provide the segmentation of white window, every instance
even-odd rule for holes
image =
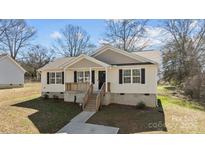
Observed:
[[[90,82],[90,73],[91,72],[87,71],[86,70],[84,78],[84,82]]]
[[[131,70],[123,70],[123,83],[131,83]]]
[[[51,84],[55,84],[55,72],[51,72],[50,74],[49,72],[49,76],[50,80],[49,83]]]
[[[123,83],[127,84],[128,83],[141,83],[141,73],[140,69],[124,69],[123,72]]]
[[[62,84],[62,72],[50,72],[49,75],[49,83],[52,84]]]
[[[56,84],[62,84],[62,73],[60,72],[56,72]]]
[[[141,83],[141,76],[140,71],[141,73],[140,69],[133,69],[132,71],[132,75],[133,83]]]
[[[83,82],[83,72],[77,72],[77,82]]]
[[[90,82],[90,72],[88,71],[79,71],[81,72],[77,72],[77,82]]]

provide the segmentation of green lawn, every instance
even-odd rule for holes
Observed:
[[[110,104],[109,106],[105,106],[87,121],[87,123],[90,123],[103,125],[116,127],[120,128],[119,132],[117,132],[122,134],[137,133],[143,133],[159,131],[161,132],[166,130],[164,115],[164,114],[159,112],[155,107],[155,109],[151,108],[147,108],[143,110],[137,109],[134,107],[116,104]]]
[[[181,106],[187,108],[194,109],[198,110],[205,111],[205,104],[194,101],[187,101],[187,100],[176,97],[173,95],[174,91],[175,88],[170,86],[166,86],[160,85],[158,87],[158,99],[160,99],[164,106],[169,105],[176,105]]]
[[[140,110],[133,107],[129,107],[120,105],[112,104],[108,106],[103,107],[101,111],[98,112],[87,121],[89,123],[99,124],[116,127],[120,128],[120,133],[167,133],[171,134],[188,133],[205,133],[205,109],[204,105],[197,102],[184,100],[185,99],[178,98],[173,95],[175,88],[168,86],[158,86],[158,98],[161,102],[163,109],[163,113],[159,113],[157,109],[152,109],[148,108],[145,110]]]
[[[6,90],[7,95],[0,95],[0,97],[5,101],[0,101],[0,133],[54,133],[56,132],[70,121],[76,115],[81,112],[80,108],[77,104],[64,102],[63,100],[49,99],[44,99],[40,98],[40,84],[34,83],[36,84],[26,84],[24,88],[19,88],[3,90],[0,90],[0,92],[5,93]],[[7,96],[12,95],[12,98]],[[14,94],[14,90],[16,93]]]

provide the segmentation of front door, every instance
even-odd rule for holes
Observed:
[[[98,85],[99,83],[98,87],[100,90],[102,86],[105,81],[106,73],[105,71],[99,71],[98,74]]]

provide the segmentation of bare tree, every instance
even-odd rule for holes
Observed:
[[[37,77],[37,69],[41,68],[42,67],[54,59],[54,52],[52,50],[45,47],[41,45],[34,45],[28,48],[29,51],[25,53],[21,61],[22,66],[26,69],[29,74],[33,78]]]
[[[0,19],[0,40],[2,38],[4,33],[6,30],[6,29],[11,28],[11,24],[10,20],[4,20]]]
[[[133,51],[140,50],[146,47],[148,42],[144,42],[143,44],[140,42],[143,37],[145,36],[146,32],[145,27],[148,21],[149,20],[138,20],[131,19],[127,20],[110,20],[106,21],[107,28],[106,35],[104,40],[117,47],[126,51]]]
[[[29,45],[29,42],[36,32],[34,28],[27,25],[25,21],[23,20],[2,20],[3,23],[7,23],[10,25],[5,28],[4,29],[0,38],[0,50],[2,50],[5,52],[9,52],[11,57],[14,59],[16,59],[17,55],[24,49]]]
[[[181,86],[184,83],[189,79],[190,80],[195,77],[195,79],[197,75],[198,79],[198,84],[199,86],[201,81],[201,74],[203,73],[205,66],[205,20],[167,20],[164,24],[164,28],[168,33],[170,37],[164,48],[163,59],[164,80],[171,81],[177,85]],[[197,92],[198,98],[200,95],[200,86]]]
[[[81,55],[79,54],[85,53],[85,54],[91,51],[95,46],[90,43],[90,37],[85,30],[78,26],[68,25],[66,25],[62,30],[61,28],[61,33],[60,33],[62,37],[58,38],[55,40],[54,49],[56,51],[62,55],[67,57],[71,57]]]

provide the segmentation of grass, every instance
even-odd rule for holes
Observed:
[[[39,97],[40,95],[40,83],[30,83],[26,84],[24,88],[6,89],[0,91],[0,99],[1,97],[0,106],[0,133],[55,133],[66,124],[75,116],[81,111],[78,105],[71,103],[64,102],[63,100],[47,99],[46,100]]]
[[[137,109],[134,107],[113,104],[104,107],[87,121],[89,123],[99,124],[121,128],[119,133],[176,133],[174,134],[183,133],[205,133],[205,110],[204,105],[194,101],[188,101],[184,99],[178,98],[173,95],[175,92],[175,88],[168,86],[158,86],[158,97],[161,101],[164,113],[162,113],[155,109],[147,108],[143,110]],[[40,83],[27,83],[24,88],[4,89],[0,91],[0,133],[54,133],[57,131],[72,119],[76,115],[80,112],[80,108],[76,105],[72,103],[66,103],[61,100],[48,99],[46,100],[40,98]]]
[[[8,104],[12,105],[14,103],[23,101],[28,100],[35,98],[36,98],[40,97],[41,93],[40,95],[40,90],[41,88],[40,83],[26,83],[24,87],[22,88],[3,89],[0,89],[0,106],[4,105],[5,104],[10,105]]]
[[[90,123],[103,125],[116,127],[120,128],[119,132],[117,132],[122,134],[148,132],[159,131],[166,131],[165,121],[164,116],[164,114],[159,112],[158,111],[157,109],[147,108],[143,110],[137,109],[134,107],[122,105],[114,104],[110,104],[109,106],[105,106],[98,112],[87,121],[87,123]]]
[[[173,96],[174,91],[174,87],[169,86],[165,86],[159,85],[158,88],[158,99],[160,99],[164,106],[167,105],[177,105],[188,108],[193,109],[199,110],[201,111],[205,111],[205,104],[194,101],[190,101],[180,98]]]
[[[101,111],[98,112],[87,121],[88,123],[99,124],[116,127],[120,128],[120,133],[126,133],[124,134],[133,133],[160,133],[179,134],[184,133],[182,134],[193,133],[205,133],[205,111],[204,104],[199,103],[194,101],[188,101],[184,99],[178,98],[173,95],[175,92],[175,87],[165,86],[158,86],[158,98],[161,102],[163,110],[163,113],[158,112],[156,109],[152,109],[148,108],[144,110],[135,109],[134,107],[128,107],[115,104],[112,104],[108,106],[103,107]]]

